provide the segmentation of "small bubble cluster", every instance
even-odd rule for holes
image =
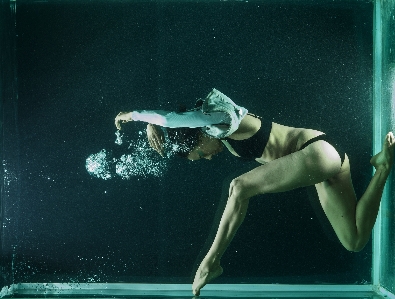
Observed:
[[[115,133],[115,134],[117,138],[116,139],[115,143],[119,145],[122,145],[122,136],[119,130]]]
[[[86,160],[86,168],[89,173],[94,176],[105,180],[110,179],[112,176],[110,172],[110,167],[111,161],[108,160],[107,150],[103,149],[99,153],[90,155]]]

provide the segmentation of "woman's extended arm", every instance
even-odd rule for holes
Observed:
[[[174,112],[159,110],[140,110],[142,111],[124,112],[120,112],[115,119],[115,124],[120,131],[121,127],[121,123],[125,123],[131,121],[141,121],[165,127],[175,128],[180,127],[187,127],[191,128],[202,127],[215,124],[226,124],[230,122],[226,114],[222,112],[214,112],[207,114],[204,113],[200,110],[196,110],[184,112]]]
[[[144,111],[120,112],[115,119],[115,124],[118,130],[121,130],[121,124],[132,121],[141,121],[148,122],[147,129],[147,137],[151,147],[163,156],[163,145],[165,141],[163,132],[158,126],[173,128],[180,127],[191,127],[189,128],[201,127],[214,124],[221,124],[227,122],[226,114],[221,112],[216,112],[208,114],[204,114],[200,110],[196,110],[178,113],[160,110],[150,111],[142,110]]]
[[[225,123],[229,122],[226,117],[226,114],[222,112],[216,112],[208,114],[203,113],[201,110],[195,110],[183,112],[175,112],[160,110],[143,110],[139,111],[133,111],[131,117],[136,121],[142,121],[157,125],[164,127],[174,128],[183,127],[187,127],[191,128],[202,127],[209,125]]]

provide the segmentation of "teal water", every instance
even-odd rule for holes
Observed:
[[[226,2],[165,2],[121,1],[117,2],[1,1],[2,106],[1,139],[2,170],[1,209],[1,287],[16,283],[49,282],[80,283],[191,283],[196,269],[210,244],[222,211],[230,180],[258,165],[236,160],[225,152],[212,161],[197,164],[176,159],[162,159],[149,149],[144,137],[145,125],[141,123],[124,127],[124,143],[117,144],[113,119],[118,112],[130,109],[154,109],[175,110],[182,104],[189,107],[215,87],[252,112],[272,121],[291,126],[313,128],[334,136],[341,142],[351,161],[354,186],[358,197],[363,193],[371,177],[370,159],[373,142],[373,1],[278,2],[274,1]],[[372,254],[371,243],[360,253],[348,253],[336,240],[313,194],[307,188],[289,192],[260,196],[251,201],[247,217],[223,260],[224,273],[215,283],[320,284],[371,284]],[[393,0],[385,3],[383,72],[384,76],[383,98],[393,99],[390,74],[394,63],[394,27]],[[393,201],[386,200],[384,227],[389,236],[383,248],[383,284],[394,293]],[[92,165],[86,160],[104,149],[110,162],[104,176],[92,175]],[[389,99],[383,113],[394,109]],[[388,129],[392,126],[392,115],[388,115]]]

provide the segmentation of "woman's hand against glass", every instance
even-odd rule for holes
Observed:
[[[164,133],[160,127],[152,124],[148,124],[147,127],[147,136],[150,146],[162,156],[164,156],[163,144],[165,143]]]
[[[121,123],[126,123],[133,120],[132,117],[132,112],[121,112],[116,116],[115,121],[115,125],[119,131],[120,129],[121,131]]]

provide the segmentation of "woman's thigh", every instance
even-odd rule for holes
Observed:
[[[337,175],[325,181],[315,185],[321,205],[326,215],[341,243],[348,249],[354,242],[357,235],[356,220],[356,212],[357,198],[353,186],[350,171],[349,159],[346,157],[341,170]]]
[[[334,176],[340,171],[340,158],[335,149],[328,143],[322,140],[314,143],[301,150],[272,161],[264,165],[258,167],[242,175],[234,180],[234,183],[239,185],[240,196],[244,198],[249,198],[255,195],[269,193],[283,192],[305,186],[314,185]]]

